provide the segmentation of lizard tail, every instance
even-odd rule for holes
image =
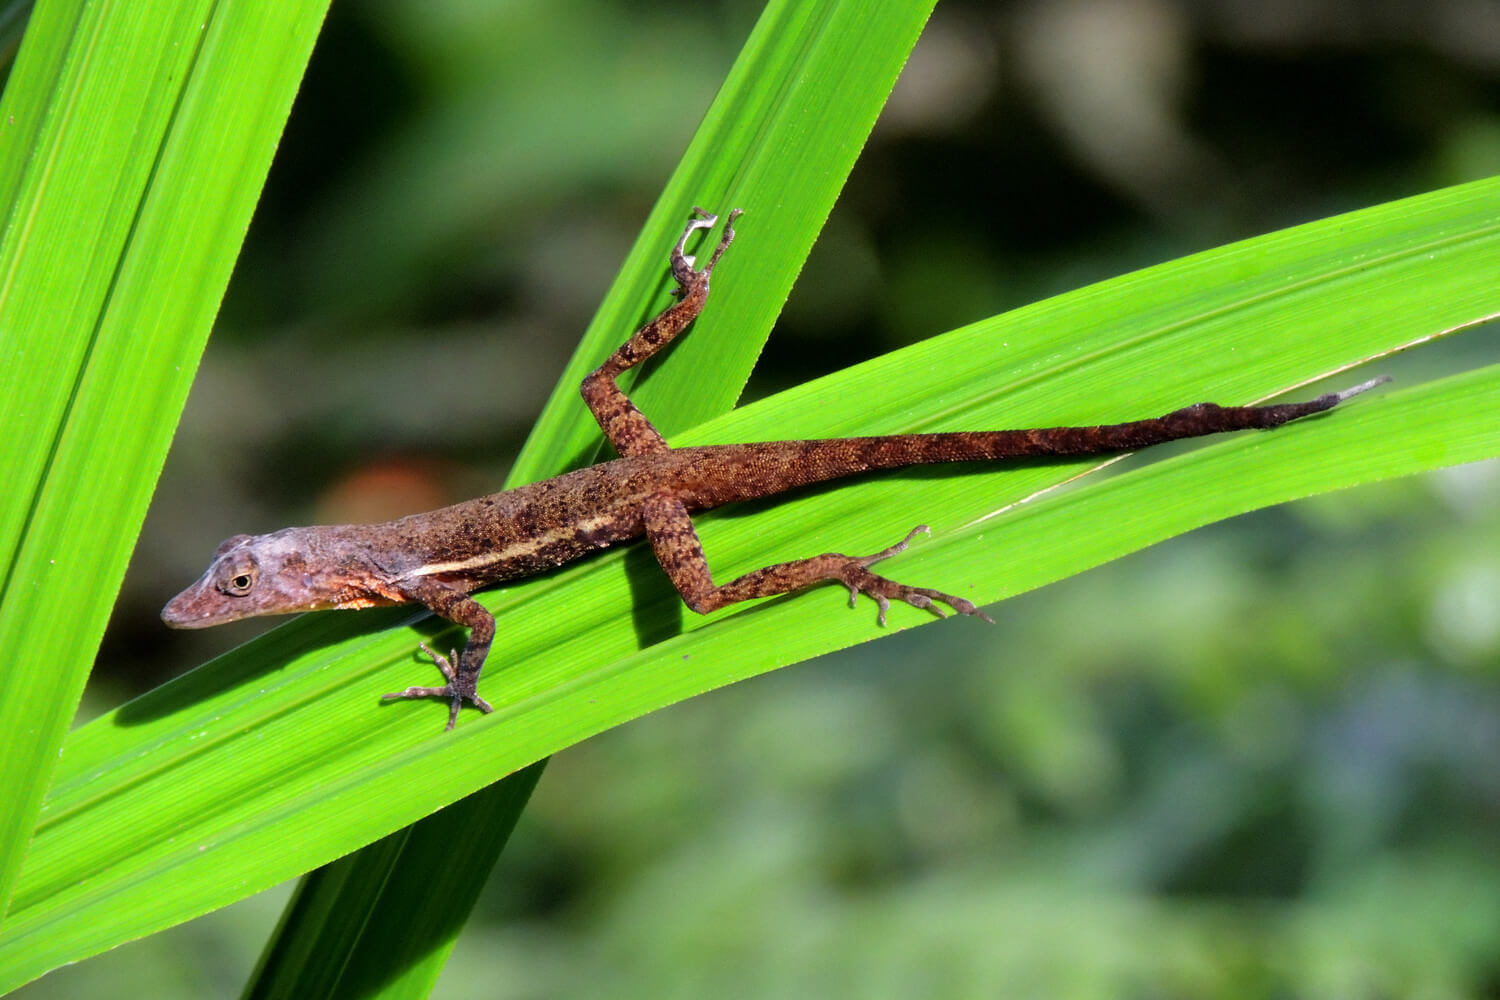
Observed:
[[[1106,425],[901,435],[776,442],[747,445],[708,446],[736,469],[730,476],[715,477],[715,483],[733,484],[730,495],[704,496],[705,506],[772,495],[782,490],[876,470],[940,463],[1034,457],[1106,454],[1134,450],[1174,440],[1247,429],[1270,429],[1331,408],[1390,379],[1383,376],[1339,392],[1328,393],[1309,401],[1258,406],[1221,406],[1211,403],[1194,404],[1159,417]]]

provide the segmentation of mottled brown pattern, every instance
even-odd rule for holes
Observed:
[[[1300,403],[1227,408],[1203,402],[1154,418],[1110,425],[755,443],[671,449],[615,383],[619,374],[653,355],[685,330],[705,306],[712,269],[733,238],[734,211],[708,264],[697,270],[684,245],[694,231],[711,227],[716,218],[698,209],[669,259],[682,299],[642,328],[582,383],[583,397],[621,458],[520,488],[381,524],[291,528],[261,536],[235,536],[223,542],[202,578],[167,604],[162,618],[173,627],[204,627],[254,615],[414,601],[471,630],[462,655],[428,652],[448,682],[440,687],[410,687],[387,698],[441,697],[449,702],[449,729],[466,701],[488,713],[492,707],[477,694],[477,681],[495,634],[495,620],[467,593],[496,582],[540,572],[620,541],[646,535],[658,560],[689,607],[702,614],[744,600],[787,593],[825,580],[875,599],[882,625],[891,600],[943,614],[941,606],[989,620],[968,601],[939,591],[900,584],[872,573],[869,566],[904,549],[917,528],[898,544],[867,557],[828,553],[768,566],[715,585],[690,513],[867,471],[923,464],[1054,455],[1083,455],[1132,450],[1182,438],[1252,428],[1267,429],[1332,407],[1384,379]]]

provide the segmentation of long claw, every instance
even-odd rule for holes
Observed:
[[[419,649],[433,660],[450,684],[456,681],[456,670],[455,665],[458,658],[456,649],[450,649],[450,653],[446,657],[432,650],[424,643],[419,643]]]
[[[399,692],[388,693],[381,696],[382,700],[409,699],[431,697],[447,697],[452,694],[448,684],[441,687],[426,687],[414,686],[408,687]]]
[[[926,525],[919,525],[913,529],[899,542],[877,553],[855,560],[859,565],[867,568],[876,563],[906,550],[911,540],[918,534],[931,534],[930,528]]]
[[[732,242],[735,236],[733,225],[737,218],[744,214],[742,209],[734,208],[729,213],[720,241],[704,269],[705,274],[711,274],[722,255]]]
[[[711,229],[718,221],[718,215],[695,206],[693,210],[694,216],[689,221],[670,256],[672,274],[680,287],[673,294],[685,294],[687,285],[695,278],[706,280],[711,274],[719,260],[734,238],[733,222],[744,212],[738,208],[731,210],[719,241],[708,262],[700,271],[697,267],[696,257],[686,253],[686,242],[695,231]]]
[[[686,242],[695,231],[702,229],[709,229],[718,221],[718,216],[695,206],[693,211],[697,217],[690,219],[672,252],[671,257],[674,275],[678,272],[679,266],[689,273],[693,273],[696,269],[695,257],[686,253]]]
[[[887,624],[887,614],[891,600],[900,600],[914,607],[926,610],[938,617],[947,617],[948,612],[939,604],[945,605],[955,613],[975,617],[993,624],[993,620],[968,600],[933,589],[904,585],[869,572],[869,566],[905,550],[913,538],[920,533],[931,534],[927,525],[919,525],[911,531],[898,543],[870,556],[849,559],[842,581],[850,592],[850,605],[854,606],[858,594],[863,593],[875,600],[878,611],[878,623],[883,626]]]

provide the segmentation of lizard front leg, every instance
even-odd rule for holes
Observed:
[[[487,714],[493,710],[491,705],[477,694],[477,681],[495,634],[495,620],[489,612],[465,593],[425,578],[401,586],[400,591],[408,600],[424,604],[436,614],[468,628],[470,633],[461,655],[453,651],[446,657],[419,643],[419,648],[434,660],[449,683],[439,687],[408,687],[402,691],[384,695],[383,700],[432,697],[447,699],[451,708],[447,728],[452,731],[463,703],[467,701]]]
[[[965,599],[936,590],[902,584],[871,572],[869,566],[904,550],[916,533],[929,531],[925,526],[916,528],[901,541],[873,555],[858,557],[834,552],[767,566],[743,575],[723,585],[715,585],[698,536],[682,500],[667,494],[649,498],[642,507],[647,535],[657,559],[690,609],[705,614],[736,602],[787,593],[824,581],[838,581],[849,589],[851,607],[861,592],[877,602],[879,624],[885,625],[890,601],[901,601],[943,617],[942,603],[956,612],[992,622],[989,617]]]

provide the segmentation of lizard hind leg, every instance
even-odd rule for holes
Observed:
[[[706,265],[697,269],[695,258],[685,253],[686,241],[698,230],[711,228],[719,217],[697,208],[670,254],[670,271],[678,286],[674,293],[680,299],[639,329],[581,383],[581,393],[589,409],[617,452],[623,456],[637,456],[668,451],[665,440],[647,418],[637,409],[617,383],[618,376],[648,359],[683,333],[703,309],[708,297],[711,272],[735,237],[733,223],[742,213],[738,208],[730,212],[718,245]]]
[[[705,614],[737,602],[789,593],[823,581],[838,581],[850,590],[851,607],[861,592],[877,602],[879,623],[884,626],[891,601],[900,601],[943,617],[943,604],[957,613],[993,621],[970,601],[941,591],[902,584],[869,571],[872,564],[905,550],[913,536],[929,529],[919,526],[898,543],[872,555],[860,557],[831,553],[766,566],[721,585],[714,584],[700,541],[683,503],[673,496],[658,496],[648,499],[643,508],[647,536],[658,560],[685,602],[693,611]]]

